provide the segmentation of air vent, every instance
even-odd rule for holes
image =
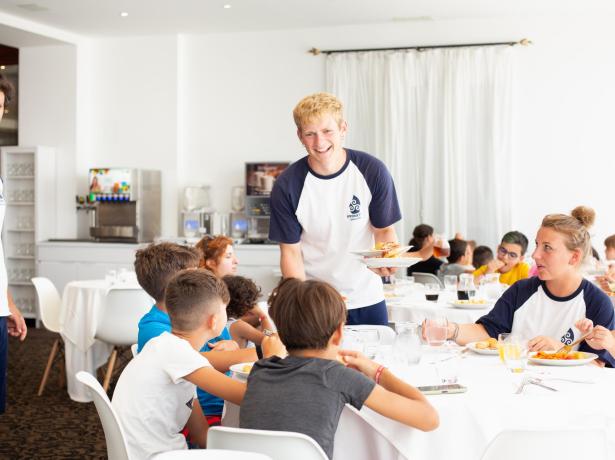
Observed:
[[[26,4],[21,4],[17,5],[18,7],[31,12],[37,12],[48,11],[48,8],[35,3],[28,3]]]

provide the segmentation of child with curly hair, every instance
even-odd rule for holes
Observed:
[[[227,311],[228,321],[227,326],[234,341],[238,343],[241,349],[251,346],[251,343],[260,345],[265,335],[265,331],[275,329],[271,320],[256,303],[262,290],[250,279],[240,276],[234,276],[228,275],[223,277],[224,284],[226,284],[230,294],[230,300],[227,307]]]

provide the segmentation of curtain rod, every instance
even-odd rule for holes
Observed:
[[[527,46],[533,43],[528,39],[524,38],[519,41],[507,42],[483,43],[462,44],[442,45],[414,46],[403,47],[383,48],[355,49],[331,50],[321,50],[314,47],[308,51],[315,56],[321,54],[347,53],[356,52],[386,51],[407,50],[413,50],[421,51],[429,49],[446,48],[471,47],[508,45],[513,46],[518,45]]]

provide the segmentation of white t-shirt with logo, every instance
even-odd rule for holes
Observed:
[[[6,269],[2,242],[0,240],[0,317],[10,316],[10,312],[8,306],[8,298],[7,294],[8,282]],[[2,180],[0,178],[0,234],[1,234],[6,211],[6,201],[4,197],[3,186]]]
[[[191,413],[193,400],[196,396],[196,386],[182,378],[198,369],[211,366],[208,360],[191,347],[190,342],[164,331],[161,335],[149,340],[140,353],[126,366],[119,379],[114,392],[112,404],[119,418],[127,440],[129,456],[136,459],[144,459],[161,452],[180,449],[187,449],[186,439],[180,432],[186,424]]]
[[[306,276],[312,279],[318,279],[331,283],[347,300],[348,309],[368,307],[384,300],[381,278],[370,270],[352,251],[372,248],[374,244],[373,228],[385,228],[400,220],[401,216],[393,179],[383,163],[371,155],[346,148],[347,160],[342,169],[333,175],[323,176],[311,170],[306,157],[292,164],[276,180],[271,197],[271,214],[269,238],[280,243],[293,244],[300,242]]]

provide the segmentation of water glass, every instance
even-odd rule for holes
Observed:
[[[453,275],[445,275],[443,281],[444,281],[445,289],[448,291],[455,292],[457,288],[457,276]]]
[[[364,345],[362,339],[357,330],[355,330],[350,327],[344,327],[344,331],[343,336],[341,348],[349,350],[357,351],[364,354]]]
[[[363,352],[367,358],[371,359],[375,359],[380,341],[379,331],[376,329],[361,329],[357,331],[360,339],[363,345]]]
[[[422,352],[421,343],[419,332],[418,324],[408,322],[396,323],[396,328],[397,334],[393,346],[393,354],[396,361],[406,365],[416,364],[420,361]]]
[[[446,342],[448,330],[448,322],[446,318],[442,317],[434,317],[436,318],[426,319],[424,324],[425,330],[425,335],[427,342],[430,346],[441,346]]]
[[[457,294],[458,300],[470,300],[474,298],[476,293],[476,289],[473,278],[472,274],[461,274],[459,277],[459,284],[457,290]]]
[[[460,365],[460,356],[452,356],[454,357],[445,358],[435,363],[436,368],[436,372],[442,384],[453,384],[457,383]]]

